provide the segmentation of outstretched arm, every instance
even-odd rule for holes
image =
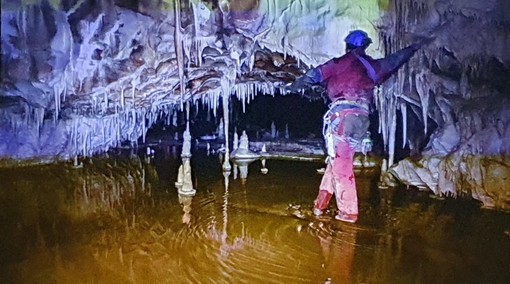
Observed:
[[[374,83],[380,84],[389,78],[393,74],[405,63],[415,54],[415,52],[421,48],[421,44],[414,44],[409,46],[391,54],[383,58],[374,61],[373,65],[378,77],[378,81]]]
[[[287,86],[290,91],[299,91],[310,87],[321,82],[323,78],[321,73],[319,69],[317,68],[311,68],[303,75]]]

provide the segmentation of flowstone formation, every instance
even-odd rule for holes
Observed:
[[[394,79],[376,92],[377,106],[381,120],[380,129],[390,156],[389,163],[390,167],[386,180],[431,190],[434,194],[452,196],[467,195],[479,200],[487,207],[510,208],[510,189],[507,184],[510,179],[510,101],[508,97],[510,90],[510,56],[506,50],[510,43],[510,15],[500,12],[510,10],[510,1],[436,1],[430,0],[408,1],[391,1],[386,14],[382,19],[381,36],[382,42],[388,52],[394,51],[414,41],[432,41],[424,47]],[[405,159],[393,165],[395,144],[409,147],[413,157]],[[396,129],[401,127],[401,136],[397,138]]]

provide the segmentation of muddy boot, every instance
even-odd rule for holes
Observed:
[[[313,214],[316,216],[321,216],[326,208],[327,208],[332,197],[332,194],[325,190],[320,190],[318,195],[315,201],[314,209],[313,210]]]
[[[342,212],[339,211],[335,217],[335,219],[341,221],[350,223],[354,223],[357,221],[358,217],[358,215],[354,214],[349,214]]]

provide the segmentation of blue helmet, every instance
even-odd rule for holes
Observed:
[[[372,43],[372,41],[369,37],[367,33],[361,30],[354,30],[349,33],[345,39],[346,44],[356,47],[365,47]]]

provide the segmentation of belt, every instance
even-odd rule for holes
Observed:
[[[356,108],[360,108],[369,112],[369,108],[368,104],[354,101],[346,100],[336,100],[336,101],[330,104],[329,107],[330,110],[333,110],[335,107],[342,106],[341,109]]]

